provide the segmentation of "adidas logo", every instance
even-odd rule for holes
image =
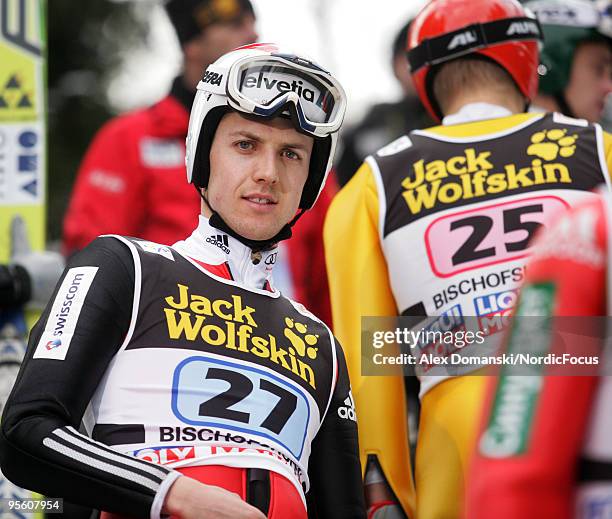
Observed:
[[[356,415],[354,402],[351,390],[349,392],[348,397],[344,401],[345,406],[339,407],[338,410],[338,415],[341,417],[339,418],[348,419],[356,422]]]
[[[218,247],[222,250],[227,254],[231,253],[230,252],[228,238],[228,236],[224,234],[220,234],[218,235],[210,236],[206,238],[206,242],[214,245]]]

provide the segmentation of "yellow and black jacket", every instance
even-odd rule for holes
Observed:
[[[589,197],[596,186],[608,182],[608,170],[612,160],[612,137],[595,125],[558,114],[522,114],[412,132],[371,155],[333,202],[325,224],[325,242],[332,303],[334,331],[345,348],[357,411],[363,467],[368,454],[376,454],[390,485],[409,516],[415,508],[414,488],[410,469],[403,382],[401,377],[363,377],[361,371],[361,316],[403,315],[444,318],[474,316],[494,333],[502,328],[500,321],[513,306],[529,252],[528,243],[536,229],[556,213]],[[421,396],[425,413],[425,395],[447,377],[421,374]],[[474,421],[466,414],[463,420]],[[419,474],[417,447],[417,481]]]

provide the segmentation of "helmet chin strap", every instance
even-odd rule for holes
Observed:
[[[210,225],[226,233],[236,239],[243,244],[248,247],[254,252],[270,250],[280,241],[291,238],[293,226],[303,214],[305,210],[301,208],[290,222],[284,225],[276,235],[266,240],[255,240],[244,237],[230,227],[215,210],[211,205],[206,196],[203,194],[201,189],[194,185],[201,198],[211,210],[212,214],[209,219]]]

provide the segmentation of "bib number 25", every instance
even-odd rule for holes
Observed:
[[[551,215],[569,207],[565,201],[553,196],[541,196],[482,207],[445,216],[434,220],[426,230],[425,241],[432,270],[440,277],[448,277],[464,271],[513,260],[520,258],[528,254],[528,248],[531,239],[538,228],[550,219]]]

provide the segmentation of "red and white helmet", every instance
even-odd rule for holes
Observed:
[[[408,39],[408,58],[415,87],[422,102],[432,116],[439,120],[443,115],[433,93],[433,82],[436,66],[462,56],[476,54],[491,60],[507,71],[525,97],[531,101],[536,94],[538,86],[539,43],[542,39],[542,32],[536,17],[516,0],[432,0],[419,13],[413,21]]]
[[[227,53],[207,68],[198,86],[190,117],[186,148],[187,181],[201,188],[207,187],[210,174],[209,154],[215,131],[223,115],[230,109],[243,113],[269,119],[280,114],[291,117],[297,130],[313,137],[314,141],[309,172],[300,203],[300,208],[309,209],[315,203],[330,171],[338,136],[346,109],[346,95],[340,83],[328,72],[308,59],[282,51],[276,44],[251,44]]]

